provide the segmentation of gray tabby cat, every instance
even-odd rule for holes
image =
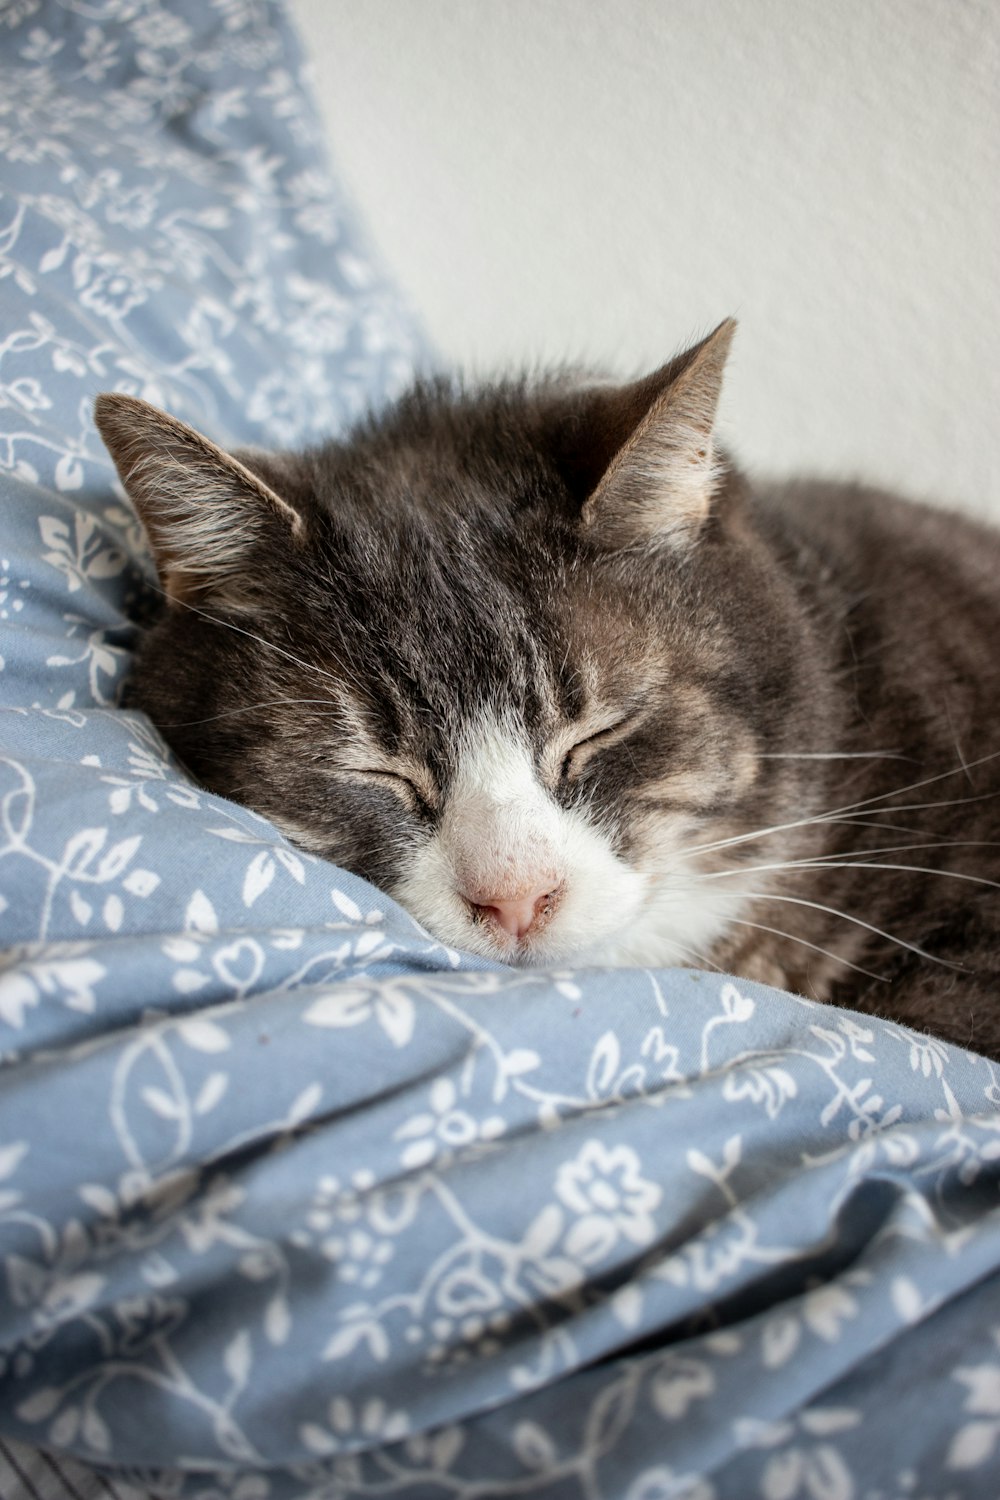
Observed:
[[[514,964],[705,965],[898,1019],[999,1056],[1000,842],[1000,538],[978,525],[870,491],[817,483],[753,489],[712,439],[732,323],[633,385],[518,380],[470,390],[443,381],[418,384],[397,406],[340,441],[300,454],[226,453],[182,423],[124,394],[98,398],[97,424],[148,530],[167,604],[141,646],[133,694],[203,784],[268,816],[299,846],[332,859],[383,887],[445,943]]]

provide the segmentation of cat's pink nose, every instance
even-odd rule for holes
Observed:
[[[516,940],[520,941],[540,919],[551,914],[559,891],[542,887],[520,894],[514,898],[470,901],[473,912],[479,919],[492,921]]]

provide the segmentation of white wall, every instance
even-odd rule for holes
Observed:
[[[341,171],[367,216],[372,234],[446,360],[479,370],[580,357],[628,375],[655,365],[732,312],[741,320],[723,411],[723,433],[739,456],[756,469],[854,474],[1000,516],[1000,5],[993,0],[295,0],[293,7],[315,59],[318,92]]]

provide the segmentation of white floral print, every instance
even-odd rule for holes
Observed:
[[[291,846],[261,819],[196,787],[145,720],[120,705],[135,641],[155,603],[142,531],[119,497],[89,414],[96,391],[112,387],[162,403],[223,439],[259,444],[320,440],[407,379],[420,341],[365,248],[326,170],[287,15],[269,0],[9,0],[0,7],[0,500],[0,1437],[86,1461],[121,1492],[184,1500],[503,1500],[868,1500],[877,1495],[995,1500],[1000,1447],[995,1291],[1000,1260],[1000,1089],[993,1065],[898,1028],[706,973],[496,971],[439,946],[378,891]]]

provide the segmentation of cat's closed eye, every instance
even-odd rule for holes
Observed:
[[[383,787],[392,793],[411,811],[422,817],[429,817],[433,815],[433,805],[426,786],[422,789],[408,776],[399,772],[388,770],[384,768],[365,767],[353,770],[350,774],[353,779]]]
[[[574,743],[565,754],[561,764],[560,779],[563,784],[571,783],[577,778],[594,755],[626,738],[639,723],[639,715],[630,713],[595,731]]]

